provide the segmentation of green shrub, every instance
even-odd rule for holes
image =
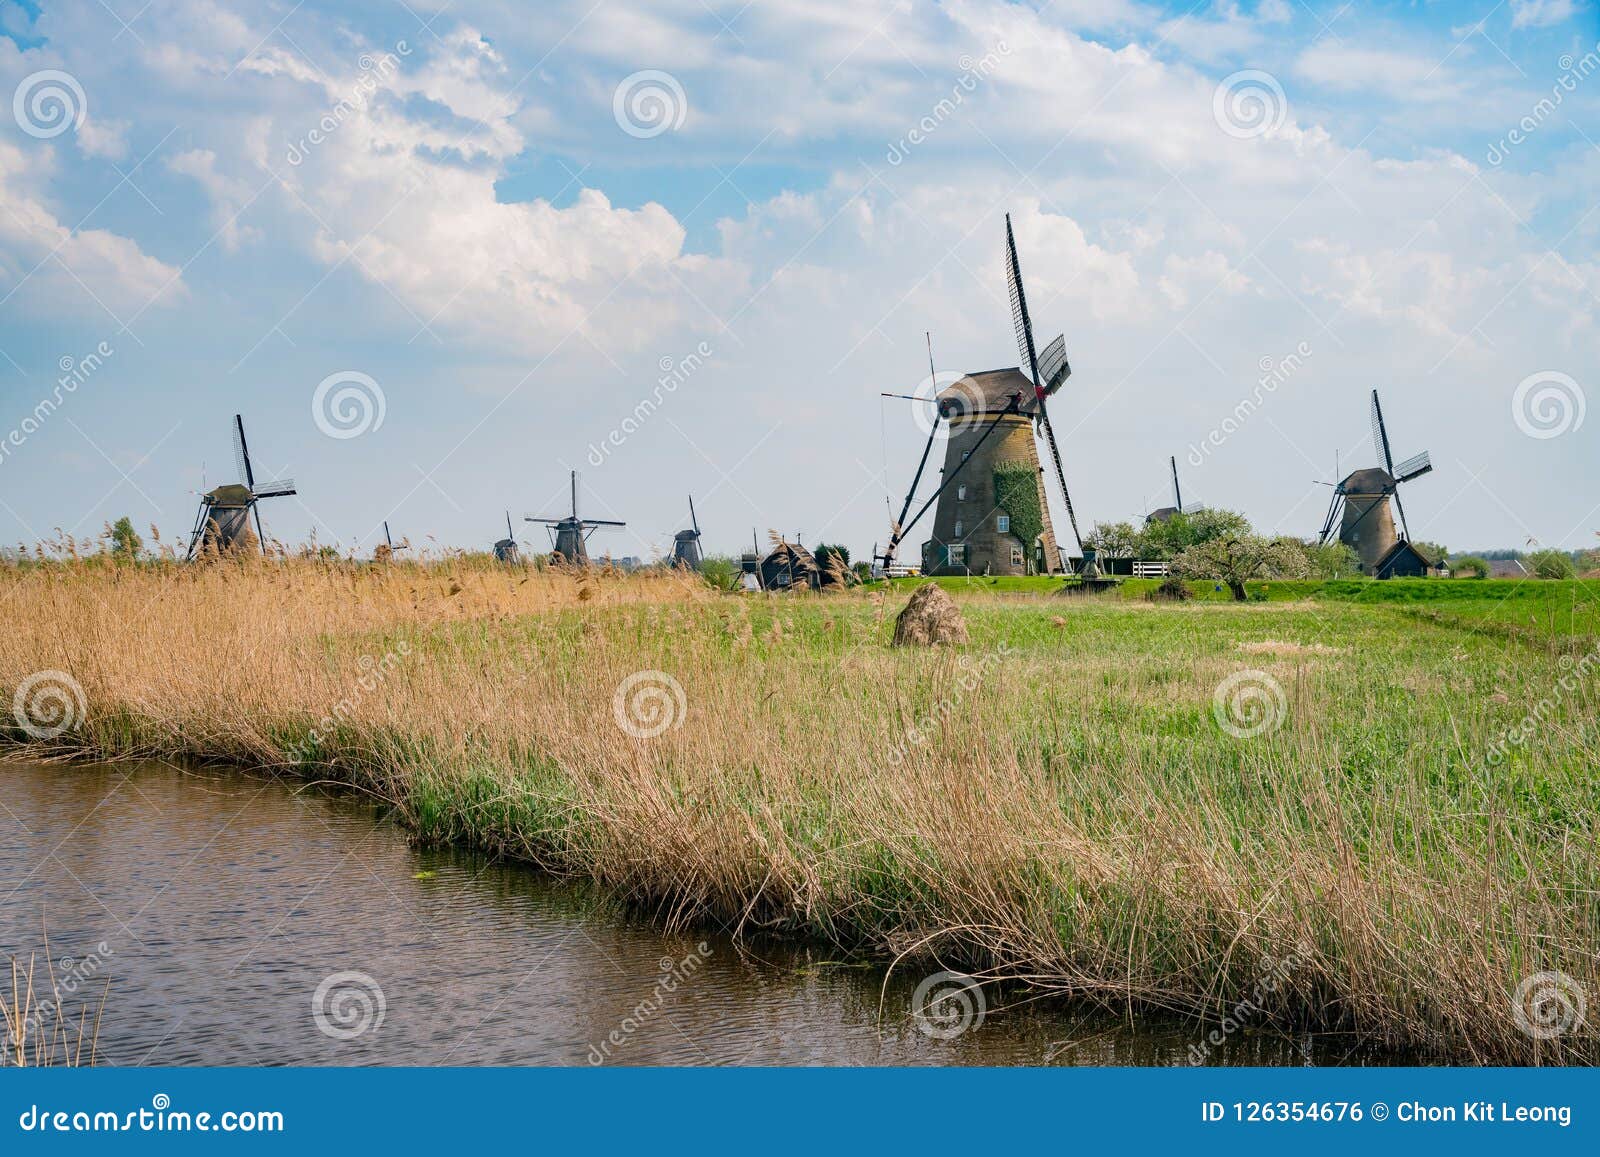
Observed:
[[[1524,562],[1535,576],[1542,579],[1561,580],[1575,578],[1576,572],[1571,556],[1556,550],[1547,549],[1534,552],[1525,557]]]
[[[1490,566],[1486,559],[1476,556],[1464,556],[1450,562],[1450,568],[1454,577],[1465,577],[1467,572],[1471,571],[1474,578],[1486,578],[1490,572]]]

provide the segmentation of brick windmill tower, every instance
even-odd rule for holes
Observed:
[[[1426,450],[1396,465],[1393,458],[1377,390],[1371,392],[1371,419],[1373,444],[1380,458],[1380,466],[1355,470],[1336,484],[1319,538],[1325,544],[1335,536],[1358,554],[1364,572],[1379,578],[1425,575],[1430,562],[1411,546],[1404,508],[1400,498],[1399,486],[1433,470],[1429,454]],[[1399,512],[1403,534],[1397,536],[1390,498]]]
[[[922,546],[922,572],[937,575],[982,574],[1005,576],[1060,573],[1062,565],[1051,521],[1035,432],[1044,433],[1074,535],[1078,539],[1076,519],[1045,402],[1071,375],[1062,335],[1037,354],[1009,217],[1006,238],[1006,272],[1022,366],[966,374],[936,395],[936,416],[913,483],[882,559],[885,569],[892,566],[899,543],[927,509],[937,502],[931,537]],[[948,426],[948,436],[941,486],[908,523],[906,518],[942,419]]]

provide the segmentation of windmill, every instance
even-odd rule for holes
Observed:
[[[689,498],[689,510],[691,517],[691,529],[679,531],[675,534],[671,564],[675,568],[680,567],[691,570],[699,570],[702,560],[702,554],[700,544],[700,534],[691,496]]]
[[[1427,450],[1396,464],[1393,459],[1377,389],[1371,392],[1371,417],[1373,442],[1381,463],[1376,467],[1356,470],[1334,485],[1334,491],[1319,538],[1325,544],[1335,536],[1356,551],[1365,573],[1385,578],[1395,574],[1416,575],[1425,573],[1430,563],[1411,546],[1406,518],[1398,487],[1433,470]],[[1402,534],[1397,537],[1389,503],[1391,496],[1400,515]]]
[[[256,485],[241,415],[236,414],[234,426],[234,451],[240,482],[216,487],[201,496],[200,508],[189,540],[187,558],[193,558],[197,551],[225,551],[248,548],[250,541],[250,521],[254,520],[256,545],[264,551],[264,534],[257,504],[261,499],[293,495],[297,493],[293,479],[281,479]]]
[[[1196,502],[1185,505],[1182,500],[1181,491],[1175,456],[1170,458],[1170,465],[1173,493],[1173,505],[1159,508],[1146,515],[1145,524],[1167,521],[1177,514],[1192,514],[1204,509],[1203,504]]]
[[[515,537],[510,514],[507,510],[505,514],[507,530],[507,536],[493,544],[493,553],[496,561],[514,565],[521,563],[518,545]]]
[[[409,543],[404,540],[398,546],[393,543],[388,522],[383,520],[384,543],[375,548],[374,557],[376,561],[390,561],[396,552],[409,548]]]
[[[1051,522],[1035,435],[1044,432],[1075,539],[1082,546],[1046,401],[1071,375],[1063,334],[1048,343],[1041,354],[1036,349],[1009,214],[1006,220],[1006,273],[1013,322],[1022,366],[965,375],[938,393],[934,426],[914,480],[883,556],[884,569],[892,566],[900,542],[927,510],[937,502],[932,536],[922,549],[925,573],[1014,575],[1059,572],[1062,566]],[[942,484],[908,522],[906,518],[941,420],[949,428]],[[1086,552],[1085,575],[1096,575],[1092,552]]]
[[[625,527],[625,522],[605,520],[587,520],[580,517],[578,507],[578,474],[575,470],[571,472],[571,514],[561,517],[525,516],[525,521],[541,523],[552,529],[553,559],[557,556],[570,566],[587,566],[589,562],[586,546],[587,538],[599,527]]]

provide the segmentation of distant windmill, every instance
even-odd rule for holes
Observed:
[[[507,536],[494,544],[493,551],[496,561],[513,565],[520,563],[520,555],[518,545],[515,538],[510,514],[507,510],[505,514],[507,530]]]
[[[1424,574],[1431,563],[1411,546],[1406,518],[1399,492],[1400,485],[1433,470],[1427,450],[1395,465],[1377,390],[1371,392],[1371,417],[1373,441],[1380,460],[1379,467],[1356,470],[1337,482],[1319,538],[1324,544],[1332,540],[1337,529],[1337,538],[1355,550],[1366,573],[1380,577]],[[1402,535],[1397,536],[1389,504],[1391,496],[1400,515]]]
[[[297,494],[293,479],[283,479],[256,485],[241,415],[236,414],[234,426],[234,450],[240,482],[216,487],[202,495],[199,511],[189,540],[187,557],[192,559],[198,550],[225,551],[248,548],[250,544],[250,521],[254,519],[256,545],[265,552],[265,539],[257,503],[260,499]]]
[[[702,560],[702,553],[700,545],[700,534],[691,496],[689,498],[689,509],[691,517],[691,529],[678,531],[674,537],[672,564],[674,568],[680,567],[691,570],[699,570]]]
[[[393,542],[388,523],[386,519],[383,523],[384,543],[375,549],[374,556],[377,561],[388,561],[392,559],[396,552],[409,548],[409,543],[403,540],[401,544],[397,546]]]
[[[587,566],[589,562],[586,543],[589,536],[598,527],[623,527],[625,522],[605,520],[586,520],[580,517],[578,507],[578,474],[575,470],[571,472],[571,514],[561,517],[525,516],[525,521],[545,524],[552,529],[554,556],[558,556],[569,566]]]
[[[1149,513],[1145,520],[1147,525],[1156,522],[1165,522],[1177,514],[1192,514],[1204,509],[1203,504],[1197,502],[1186,505],[1182,501],[1180,484],[1176,464],[1175,455],[1170,460],[1170,466],[1174,500],[1173,505],[1159,508]]]

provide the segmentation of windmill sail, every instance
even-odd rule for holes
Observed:
[[[1045,349],[1039,358],[1039,370],[1045,394],[1054,394],[1071,374],[1071,370],[1067,356],[1064,335],[1058,335]]]
[[[1010,217],[1006,214],[1006,259],[1008,290],[1020,356],[1034,386],[1037,413],[1046,435],[1059,485],[1078,547],[1082,551],[1082,539],[1065,479],[1058,446],[1045,404],[1048,391],[1041,377],[1033,340],[1031,324]],[[1061,344],[1061,358],[1065,365],[1064,337]]]

